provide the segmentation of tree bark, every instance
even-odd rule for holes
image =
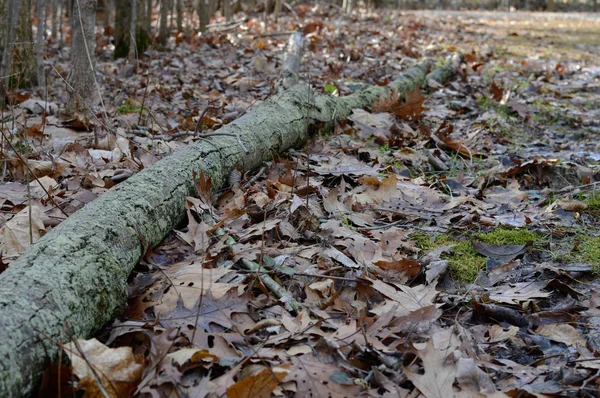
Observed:
[[[168,38],[168,16],[169,0],[160,0],[160,13],[159,34],[158,41],[160,45],[165,46],[167,42]]]
[[[8,0],[6,14],[3,14],[3,24],[4,28],[0,39],[3,43],[3,50],[1,62],[1,72],[0,76],[5,76],[5,85],[9,88],[16,87],[20,88],[33,87],[37,84],[37,65],[34,53],[32,25],[31,15],[32,9],[32,5],[31,0]]]
[[[132,50],[132,43],[135,42],[137,54],[139,55],[146,51],[150,44],[151,38],[148,20],[148,13],[146,7],[146,0],[129,0],[124,2],[116,14],[115,29],[115,49],[113,55],[115,59],[127,57]],[[132,18],[132,12],[136,12],[136,17]],[[133,35],[135,40],[131,40]],[[135,6],[132,2],[136,2]]]
[[[233,168],[255,169],[276,154],[304,144],[307,136],[306,127],[316,123],[330,123],[347,117],[352,109],[365,107],[391,90],[400,92],[411,91],[428,80],[427,73],[434,62],[427,60],[411,68],[387,87],[370,87],[349,96],[340,98],[318,94],[305,84],[297,84],[285,92],[265,101],[237,120],[218,130],[224,136],[207,138],[187,147],[149,167],[106,193],[70,217],[33,245],[0,276],[0,329],[3,333],[3,342],[0,346],[0,396],[29,395],[34,391],[43,371],[50,361],[56,359],[59,349],[54,341],[91,336],[93,332],[117,315],[126,305],[128,275],[146,251],[159,243],[183,219],[185,198],[195,193],[192,172],[203,172],[217,190],[226,185]],[[453,66],[445,66],[448,72],[436,76],[449,76]]]
[[[44,98],[47,96],[45,95],[46,89],[44,61],[45,49],[45,40],[44,33],[46,24],[45,21],[45,14],[46,2],[43,0],[37,0],[37,30],[35,46],[35,52],[37,68],[37,81]]]
[[[197,5],[197,12],[199,19],[199,31],[202,33],[206,32],[208,23],[209,21],[209,8],[205,0],[198,0]]]
[[[70,73],[67,79],[69,83],[69,96],[66,108],[68,112],[82,111],[92,104],[95,98],[97,97],[95,87],[95,35],[94,31],[96,18],[96,14],[97,0],[74,0],[73,8],[71,14],[72,39],[71,58],[71,68]]]

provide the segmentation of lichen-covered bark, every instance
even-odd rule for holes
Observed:
[[[377,96],[385,93],[385,88],[373,87],[344,98],[316,94],[306,84],[299,84],[282,94],[272,97],[229,125],[222,128],[219,132],[239,135],[248,151],[241,148],[235,137],[223,136],[210,138],[210,143],[202,140],[162,160],[109,191],[73,215],[41,239],[0,275],[0,329],[3,339],[0,349],[0,397],[29,395],[33,392],[43,371],[50,361],[56,359],[58,348],[54,341],[65,341],[73,337],[88,337],[98,328],[119,314],[126,302],[127,276],[148,248],[158,244],[183,218],[185,197],[194,194],[192,171],[202,171],[211,178],[216,189],[224,186],[233,168],[253,169],[285,150],[303,145],[306,138],[307,116],[309,123],[344,118],[354,108],[370,105]],[[394,89],[406,88],[410,89],[423,82],[431,61],[406,70],[404,77],[391,84]]]

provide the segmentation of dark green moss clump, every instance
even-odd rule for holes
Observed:
[[[497,245],[513,245],[526,244],[530,242],[537,242],[542,238],[536,233],[523,229],[512,229],[500,227],[493,231],[485,233],[478,233],[474,235],[474,239],[481,241],[488,244]]]

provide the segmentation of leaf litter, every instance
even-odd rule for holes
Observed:
[[[459,50],[466,54],[459,77],[443,87],[431,84],[402,98],[393,93],[328,129],[322,128],[302,152],[296,151],[265,165],[263,171],[239,170],[228,190],[214,193],[204,175],[194,176],[199,197],[186,199],[188,222],[143,257],[129,285],[129,305],[123,316],[97,334],[97,339],[72,341],[66,348],[78,387],[89,396],[331,396],[526,396],[594,394],[598,392],[600,299],[596,278],[600,260],[589,248],[600,245],[596,188],[599,150],[593,136],[600,131],[594,65],[582,52],[538,54],[553,41],[541,36],[524,54],[515,37],[532,34],[526,19],[549,17],[511,14],[512,23],[490,20],[488,14],[402,13],[389,22],[378,12],[324,22],[329,8],[312,9],[297,7],[307,22],[302,24],[284,17],[282,22],[311,34],[303,72],[315,86],[344,95],[356,90],[353,81],[384,85],[415,59],[427,56],[443,57]],[[272,93],[274,74],[285,38],[263,36],[259,20],[251,16],[237,34],[219,31],[174,44],[168,61],[155,51],[139,61],[130,77],[119,72],[125,61],[109,61],[109,47],[99,48],[99,68],[122,90],[106,90],[112,133],[82,115],[56,116],[53,106],[31,98],[14,119],[13,142],[28,145],[27,163],[8,155],[7,170],[14,181],[2,186],[2,267],[61,220],[124,179],[197,138],[194,130],[211,131],[239,116]],[[53,56],[58,70],[64,70],[67,60],[58,52]],[[373,19],[382,22],[386,32],[372,30]],[[282,289],[276,294],[265,275]],[[66,371],[62,367],[51,367],[48,374]],[[65,89],[54,83],[58,99]],[[150,93],[142,111],[143,92]],[[334,47],[341,57],[327,56]],[[48,375],[49,389],[57,381]],[[348,34],[357,42],[342,40]]]

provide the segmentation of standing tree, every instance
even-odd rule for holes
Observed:
[[[0,31],[0,49],[2,50],[0,66],[0,76],[6,78],[6,87],[34,87],[37,83],[37,72],[36,61],[33,49],[33,38],[31,14],[32,10],[31,0],[0,0],[6,11],[2,13],[2,31]]]
[[[169,0],[161,0],[160,5],[160,13],[159,34],[158,41],[160,45],[165,46],[167,42],[168,38],[168,25],[167,23],[169,7]]]
[[[127,57],[130,53],[131,46],[133,37],[136,44],[137,54],[142,54],[149,47],[151,39],[149,28],[147,7],[149,4],[144,0],[126,0],[122,8],[120,7],[116,14],[115,27],[115,45],[114,58],[120,58]],[[132,19],[132,15],[135,11],[135,18]]]
[[[44,0],[37,0],[37,30],[35,46],[35,53],[37,68],[37,81],[40,87],[40,92],[45,93],[45,85],[46,85],[44,64],[45,46],[45,40],[44,33],[46,25],[46,13],[45,15],[46,3]]]
[[[94,57],[95,43],[95,27],[97,0],[74,0],[71,12],[72,42],[71,59],[71,70],[68,77],[69,89],[69,98],[67,104],[67,111],[71,112],[83,110],[95,99],[95,61]]]
[[[209,6],[206,2],[205,0],[198,0],[197,7],[197,12],[199,19],[199,29],[202,33],[206,32],[209,19],[210,15],[209,14]]]

